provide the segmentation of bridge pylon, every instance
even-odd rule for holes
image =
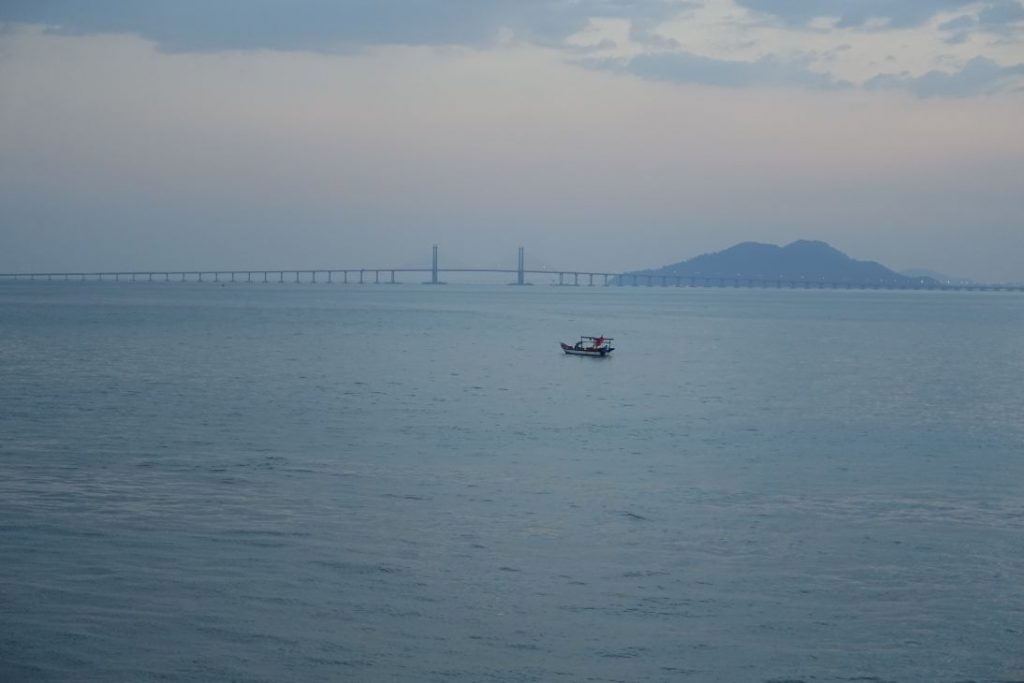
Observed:
[[[431,279],[430,281],[424,284],[438,285],[446,283],[440,281],[438,277],[439,270],[438,263],[438,247],[435,243],[432,248],[432,256]]]

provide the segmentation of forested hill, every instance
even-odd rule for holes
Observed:
[[[830,282],[898,285],[925,284],[930,278],[913,278],[902,275],[876,262],[853,259],[824,242],[801,240],[784,246],[752,242],[744,242],[719,252],[705,254],[664,267],[635,272],[644,275],[724,278],[746,278],[766,280],[806,280]]]

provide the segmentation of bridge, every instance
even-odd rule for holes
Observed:
[[[443,268],[439,266],[438,247],[434,244],[431,268],[388,268],[189,270],[0,273],[0,281],[163,282],[361,284],[403,284],[401,277],[417,274],[430,279],[414,278],[423,284],[444,285],[443,274],[506,274],[514,277],[513,285],[528,285],[527,276],[544,276],[558,286],[617,286],[791,289],[849,289],[963,291],[999,291],[1024,292],[1024,284],[937,283],[931,280],[880,280],[876,282],[831,281],[808,279],[707,275],[660,275],[656,274],[525,268],[525,248],[519,247],[517,268]]]

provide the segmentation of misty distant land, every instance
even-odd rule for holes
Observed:
[[[1024,282],[987,283],[952,277],[930,270],[919,269],[897,272],[875,261],[853,259],[825,242],[814,240],[798,240],[784,246],[750,241],[742,242],[721,251],[704,254],[663,267],[614,273],[591,271],[558,270],[547,267],[525,270],[523,246],[520,250],[518,269],[496,268],[439,267],[437,244],[434,248],[433,267],[217,269],[191,270],[138,270],[79,272],[42,272],[0,273],[0,282],[23,280],[190,282],[236,283],[272,282],[362,284],[401,284],[396,274],[431,273],[433,279],[423,284],[446,284],[438,279],[439,273],[518,273],[518,281],[510,284],[528,285],[526,274],[558,275],[558,285],[580,285],[580,275],[590,277],[589,284],[617,285],[684,285],[688,286],[911,289],[1024,292]]]
[[[938,273],[915,271],[905,274],[896,272],[877,262],[856,260],[822,241],[799,240],[783,246],[754,242],[743,242],[718,252],[708,253],[686,260],[658,268],[628,272],[626,276],[676,277],[739,280],[822,282],[861,286],[910,287],[916,288],[969,283],[961,280],[954,281]]]

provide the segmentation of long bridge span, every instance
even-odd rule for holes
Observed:
[[[435,244],[431,267],[413,268],[261,269],[170,270],[0,273],[0,282],[21,281],[166,282],[375,284],[403,284],[412,275],[420,275],[412,280],[425,284],[442,285],[444,274],[505,274],[514,278],[511,285],[529,285],[528,276],[542,276],[555,286],[713,287],[724,288],[932,290],[939,291],[1001,291],[1024,292],[1024,284],[938,283],[932,280],[831,281],[820,279],[771,278],[758,276],[684,275],[665,275],[638,273],[525,268],[524,248],[519,248],[517,268],[444,268],[439,266],[438,249]]]

